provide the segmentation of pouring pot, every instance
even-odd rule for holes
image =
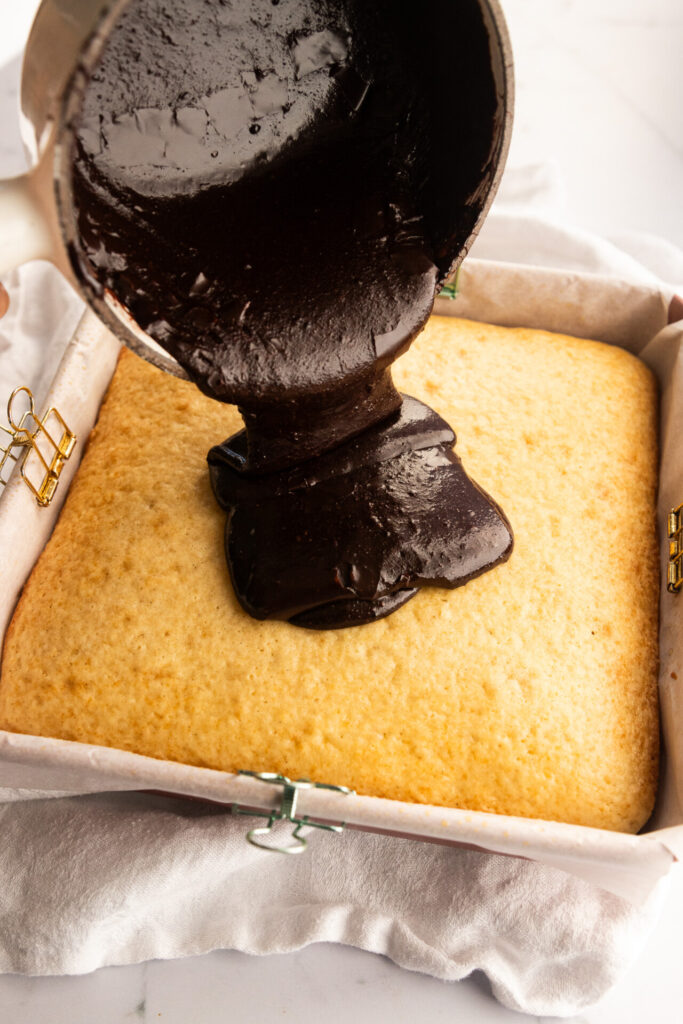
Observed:
[[[74,133],[86,88],[120,16],[137,0],[43,0],[35,19],[25,51],[21,89],[21,130],[32,168],[24,175],[0,183],[0,274],[31,259],[48,259],[60,270],[109,328],[132,350],[165,371],[185,378],[185,372],[134,320],[118,297],[91,280],[76,256],[79,240],[72,194],[72,164],[74,156]],[[431,73],[430,97],[433,108],[429,132],[430,181],[427,213],[434,227],[435,249],[440,284],[453,274],[467,252],[491,204],[501,176],[511,134],[513,94],[512,56],[506,25],[497,0],[433,0],[421,33],[430,33]],[[477,164],[469,166],[463,156],[463,139],[477,137]]]

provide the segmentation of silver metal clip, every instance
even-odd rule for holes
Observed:
[[[347,787],[312,782],[306,779],[292,780],[280,774],[264,772],[240,771],[239,774],[250,776],[270,784],[283,786],[282,799],[279,808],[269,812],[246,809],[233,803],[232,813],[240,815],[268,818],[267,824],[250,830],[246,835],[247,841],[253,845],[265,850],[287,854],[300,854],[307,848],[307,840],[300,832],[305,826],[338,833],[342,832],[345,826],[344,821],[337,825],[327,824],[312,820],[307,816],[297,816],[296,809],[299,791],[316,788],[325,789],[351,796],[355,792]],[[295,827],[290,835],[295,843],[285,846],[276,846],[261,842],[259,838],[269,834],[276,822],[285,820],[291,822]]]

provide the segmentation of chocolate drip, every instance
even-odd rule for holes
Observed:
[[[495,506],[469,481],[451,449],[455,437],[439,417],[411,399],[402,405],[388,369],[426,323],[437,287],[471,230],[495,162],[497,101],[486,32],[475,0],[428,0],[425,7],[408,0],[223,0],[133,0],[117,23],[87,89],[76,131],[72,192],[79,233],[71,254],[77,269],[96,289],[113,291],[143,329],[172,354],[206,395],[238,404],[247,430],[210,454],[212,480],[229,517],[227,546],[233,579],[243,607],[259,617],[273,615],[318,628],[366,622],[390,613],[428,582],[454,587],[501,560],[511,545],[507,524]],[[447,90],[467,89],[468,100],[453,122]]]
[[[400,411],[388,422],[368,430],[353,440],[292,469],[265,475],[250,474],[244,459],[247,443],[244,431],[209,452],[211,482],[220,505],[227,511],[226,552],[235,590],[243,607],[256,618],[283,618],[312,628],[332,628],[372,621],[395,610],[426,584],[458,587],[506,558],[512,545],[510,529],[501,511],[468,477],[452,449],[456,438],[449,425],[428,406],[405,395]]]

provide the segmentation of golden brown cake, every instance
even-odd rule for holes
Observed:
[[[658,733],[656,676],[658,573],[654,512],[656,481],[656,399],[653,379],[644,364],[617,347],[530,330],[501,328],[436,316],[394,370],[399,387],[430,404],[454,426],[464,467],[505,509],[516,535],[511,561],[454,591],[427,587],[394,615],[370,625],[322,633],[248,617],[234,598],[223,555],[224,516],[212,496],[206,464],[207,449],[241,427],[238,413],[124,352],[60,520],[22,595],[6,640],[0,687],[0,725],[3,729],[95,743],[211,768],[266,770],[352,787],[362,794],[635,831],[650,815],[656,784]]]

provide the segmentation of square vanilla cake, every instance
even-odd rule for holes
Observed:
[[[124,351],[58,523],[25,588],[6,637],[0,681],[0,728],[103,745],[214,769],[270,771],[351,787],[361,794],[633,831],[643,826],[654,804],[658,754],[657,660],[658,556],[655,521],[657,474],[657,400],[654,379],[643,363],[620,348],[534,330],[505,328],[434,316],[393,373],[400,389],[430,404],[454,427],[464,468],[503,506],[515,533],[515,548],[508,562],[454,590],[428,587],[387,619],[347,629],[311,631],[280,621],[257,621],[244,612],[234,596],[223,554],[224,515],[212,495],[206,461],[208,449],[242,427],[237,410],[206,398],[192,385],[164,374]]]

